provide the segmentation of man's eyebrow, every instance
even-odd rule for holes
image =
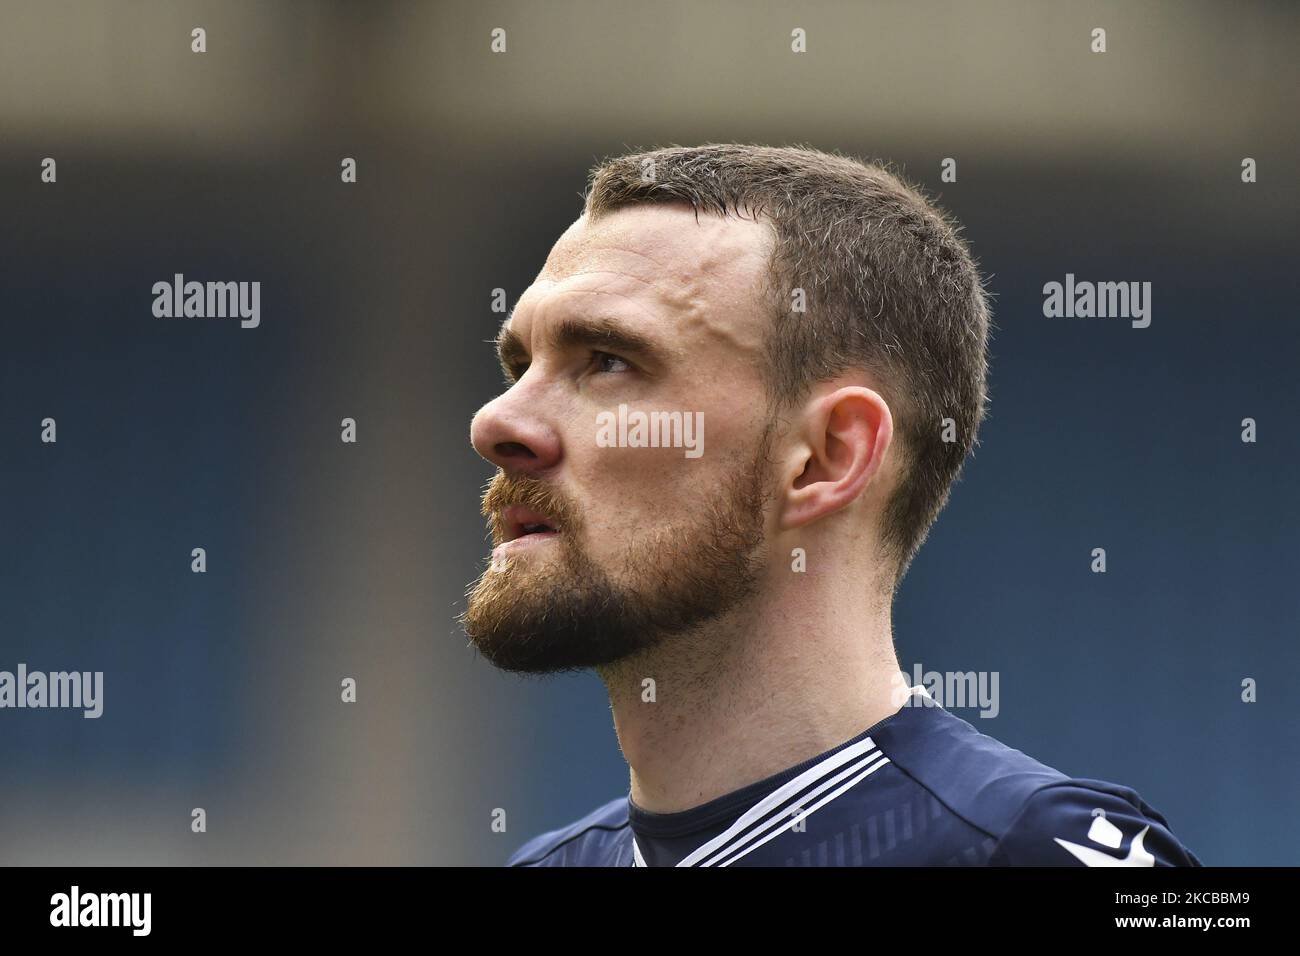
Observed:
[[[583,346],[600,349],[612,349],[630,356],[642,358],[654,362],[662,362],[666,356],[663,350],[652,338],[610,317],[586,318],[569,317],[561,320],[551,327],[549,338],[551,345],[556,348]]]
[[[497,335],[496,344],[497,352],[500,363],[506,372],[513,372],[515,366],[528,362],[528,353],[521,339],[507,324],[503,324]]]
[[[629,357],[638,358],[653,363],[662,363],[666,357],[665,350],[648,336],[610,317],[588,318],[569,317],[556,322],[548,332],[548,343],[557,350],[579,346],[613,350]],[[498,356],[503,366],[509,371],[513,366],[529,362],[529,354],[522,340],[507,324],[502,326],[496,340]]]

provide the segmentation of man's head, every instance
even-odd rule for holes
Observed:
[[[477,451],[501,469],[483,500],[498,548],[470,597],[465,629],[486,657],[509,670],[542,671],[608,664],[744,607],[778,568],[790,571],[790,548],[810,541],[869,557],[873,571],[863,590],[892,591],[945,501],[984,415],[988,312],[977,269],[955,231],[920,195],[881,168],[806,149],[719,145],[659,150],[612,159],[594,169],[584,213],[557,242],[536,281],[521,297],[497,341],[511,387],[475,415],[471,437]],[[698,458],[682,453],[694,437]]]

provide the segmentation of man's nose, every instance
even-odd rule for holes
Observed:
[[[524,395],[515,395],[517,386],[482,407],[473,418],[471,426],[471,443],[480,456],[507,472],[532,474],[545,471],[557,464],[560,458],[560,442],[558,433],[539,413],[535,402],[529,403]]]

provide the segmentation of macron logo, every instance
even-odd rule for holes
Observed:
[[[1154,867],[1154,856],[1144,849],[1143,840],[1149,829],[1148,824],[1135,836],[1126,857],[1116,857],[1091,847],[1077,844],[1057,838],[1053,839],[1087,867]],[[1122,842],[1122,833],[1116,826],[1106,819],[1104,811],[1097,809],[1093,811],[1094,818],[1087,836],[1091,841],[1117,850]]]

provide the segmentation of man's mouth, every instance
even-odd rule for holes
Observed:
[[[502,543],[508,543],[523,539],[540,539],[557,535],[560,529],[554,519],[537,511],[521,505],[510,505],[501,512],[501,524],[503,531]]]

